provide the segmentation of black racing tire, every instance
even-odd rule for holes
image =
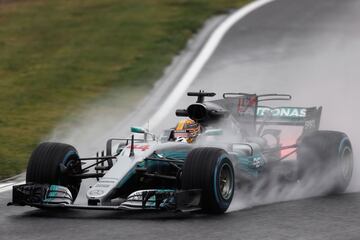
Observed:
[[[64,186],[68,188],[72,194],[74,201],[78,194],[80,187],[81,183],[81,179],[77,179],[69,177],[68,174],[62,173],[60,170],[60,165],[64,165],[66,167],[70,167],[71,171],[68,173],[72,173],[76,174],[81,172],[81,162],[80,162],[77,150],[72,146],[67,144],[49,142],[45,142],[38,145],[32,153],[28,163],[26,175],[26,182],[28,183],[51,184]]]
[[[333,131],[316,131],[305,135],[299,140],[298,145],[297,156],[299,167],[299,174],[300,180],[307,181],[314,185],[314,189],[318,188],[322,194],[335,194],[344,192],[348,186],[352,177],[353,167],[353,153],[351,143],[348,137],[345,133]]]
[[[228,154],[223,149],[208,147],[201,148],[196,148],[189,153],[183,167],[181,178],[181,185],[183,190],[196,189],[202,189],[201,205],[204,212],[214,214],[220,214],[225,212],[229,207],[233,197],[235,181],[233,165]]]

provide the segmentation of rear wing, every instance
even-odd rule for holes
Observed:
[[[304,132],[314,131],[319,129],[322,107],[279,107],[259,106],[259,103],[271,101],[286,100],[291,100],[291,95],[285,94],[269,94],[261,95],[242,93],[223,93],[223,100],[216,100],[229,111],[231,116],[238,122],[240,126],[244,126],[249,132],[249,128],[254,133],[256,130],[256,124],[270,125],[304,126]]]
[[[308,108],[298,107],[279,107],[273,108],[265,106],[258,106],[256,112],[256,123],[259,123],[267,125],[285,125],[300,126],[304,126],[304,131],[311,131],[319,129],[320,121],[321,117],[322,107],[312,107]]]

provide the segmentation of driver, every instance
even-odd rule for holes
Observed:
[[[200,124],[190,119],[182,119],[184,120],[180,120],[176,126],[174,131],[174,135],[175,141],[180,142],[184,142],[193,143],[196,139],[199,134],[200,134],[201,130]]]

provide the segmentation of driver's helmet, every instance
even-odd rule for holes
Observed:
[[[175,141],[182,142],[186,142],[190,143],[194,142],[196,138],[200,133],[201,130],[200,125],[193,120],[189,119],[183,119],[178,122],[174,131],[174,135]]]

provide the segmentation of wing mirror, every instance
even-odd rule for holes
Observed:
[[[131,127],[131,129],[130,129],[132,133],[138,133],[143,134],[147,132],[144,128],[140,127]]]
[[[134,133],[144,134],[144,141],[147,141],[147,136],[149,135],[153,137],[151,138],[155,141],[156,139],[155,135],[152,133],[148,132],[148,130],[142,127],[131,127],[130,130],[133,134]]]

